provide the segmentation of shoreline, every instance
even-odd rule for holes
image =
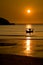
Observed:
[[[0,54],[0,62],[1,64],[0,65],[2,64],[3,65],[43,65],[43,58],[39,58],[27,56],[22,56],[18,55],[6,54]]]

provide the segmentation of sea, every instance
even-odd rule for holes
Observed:
[[[38,57],[43,58],[43,24],[30,24],[32,25],[28,24],[18,24],[14,25],[0,25],[0,54],[9,54],[18,55],[25,56]],[[33,32],[29,33],[25,32],[28,31],[29,31],[30,28]]]

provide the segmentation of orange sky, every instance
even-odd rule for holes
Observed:
[[[3,17],[7,19],[11,22],[20,23],[43,23],[43,0],[0,0],[0,17]],[[27,15],[26,16],[26,12],[24,12],[28,9],[32,10],[31,11],[31,13]]]

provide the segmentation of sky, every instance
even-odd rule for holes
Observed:
[[[0,0],[0,17],[6,18],[8,20],[13,23],[25,23],[23,24],[27,23],[31,23],[29,24],[34,23],[43,23],[43,0]],[[29,14],[26,12],[28,9],[31,11]]]

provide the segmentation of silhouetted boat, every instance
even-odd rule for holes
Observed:
[[[29,28],[30,29],[26,29],[26,33],[33,33],[33,29]]]

